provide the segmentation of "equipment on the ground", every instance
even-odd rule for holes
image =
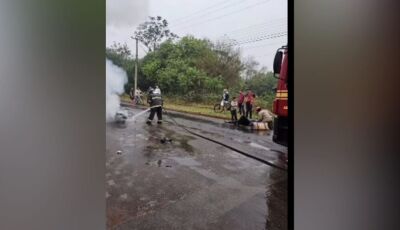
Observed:
[[[164,137],[165,138],[161,138],[160,141],[162,144],[169,143],[173,142],[172,141],[170,138]]]
[[[114,121],[117,123],[123,124],[127,120],[128,116],[126,112],[121,110],[119,111],[115,114]]]
[[[273,137],[273,141],[280,144],[287,146],[288,144],[288,131],[289,127],[288,115],[288,86],[287,88],[288,80],[288,74],[287,76],[288,68],[288,46],[283,46],[277,50],[274,60],[273,66],[274,72],[274,76],[279,73],[278,80],[276,94],[273,104],[273,113],[277,115],[274,119],[274,124],[273,131],[274,129]]]

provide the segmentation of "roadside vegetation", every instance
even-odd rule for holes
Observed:
[[[172,98],[164,97],[164,109],[169,110],[199,115],[211,117],[224,119],[228,119],[228,121],[231,117],[231,116],[229,111],[225,111],[220,113],[215,113],[213,109],[213,105],[207,104],[200,104],[195,102],[191,102],[179,100],[175,99],[177,98]],[[121,97],[122,102],[130,104],[132,101],[129,96],[128,94],[123,94]]]
[[[272,73],[265,68],[259,68],[259,64],[251,57],[245,58],[241,56],[240,50],[228,42],[220,41],[214,42],[210,40],[187,36],[181,38],[169,31],[167,21],[159,17],[150,17],[148,21],[139,26],[133,36],[137,38],[147,48],[145,56],[139,59],[138,72],[138,88],[145,92],[150,86],[159,85],[165,99],[165,106],[175,110],[207,115],[229,117],[228,113],[220,114],[213,112],[213,105],[221,101],[222,92],[225,88],[229,90],[231,98],[238,95],[239,90],[252,90],[256,95],[256,106],[271,109],[274,96],[274,89],[277,80]],[[128,82],[125,86],[125,91],[127,95],[134,84],[134,75],[135,61],[134,56],[126,44],[115,43],[106,49],[106,57],[116,65],[126,70],[128,77]]]

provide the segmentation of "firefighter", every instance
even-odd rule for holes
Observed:
[[[150,126],[155,115],[156,113],[157,115],[157,119],[158,119],[157,123],[160,124],[162,123],[162,109],[163,101],[161,95],[162,94],[158,92],[151,87],[150,87],[148,91],[148,97],[147,101],[149,104],[151,109],[150,110],[150,114],[148,119],[146,123]]]

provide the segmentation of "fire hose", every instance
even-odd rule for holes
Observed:
[[[192,131],[184,126],[179,124],[170,114],[168,111],[163,108],[163,110],[168,116],[173,123],[177,126],[181,128],[187,132],[193,135],[201,138],[214,143],[222,146],[241,154],[245,156],[253,159],[262,163],[270,166],[274,168],[276,168],[280,170],[287,171],[287,169],[283,167],[276,165],[268,161],[258,157],[245,152],[241,150],[223,143],[221,142],[208,137],[197,133]]]
[[[193,135],[201,138],[214,143],[220,145],[236,152],[242,155],[255,160],[272,167],[280,170],[287,171],[287,169],[278,165],[276,165],[268,161],[258,157],[245,152],[241,150],[221,142],[208,137],[192,131],[184,126],[179,124],[164,107],[162,109],[164,112],[170,119],[175,125],[181,128],[185,131]],[[133,119],[138,116],[149,111],[150,109],[158,107],[161,107],[161,105],[156,105],[150,107],[139,113],[134,116]]]

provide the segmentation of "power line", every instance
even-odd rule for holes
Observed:
[[[182,29],[190,27],[196,25],[204,24],[206,22],[216,20],[226,16],[241,12],[248,9],[252,8],[259,5],[267,3],[272,0],[263,0],[265,1],[258,2],[255,4],[249,6],[242,9],[225,14],[203,21],[201,21],[197,23],[191,25],[185,26],[179,29]]]
[[[267,37],[272,36],[280,35],[282,34],[286,34],[286,32],[285,31],[281,31],[279,32],[271,33],[271,32],[259,34],[259,35],[255,37],[256,36],[247,37],[244,39],[239,40],[230,39],[230,42],[225,41],[225,44],[232,45],[236,45],[241,44],[248,41],[258,40],[258,39]]]
[[[209,9],[211,9],[215,7],[215,6],[224,5],[230,2],[228,1],[223,1],[225,2],[220,2],[218,3],[201,10],[195,12],[190,14],[190,15],[185,16],[172,20],[171,21],[171,22],[175,22],[184,20],[195,16],[198,17],[197,14],[200,13],[206,12]],[[216,9],[220,9],[222,8],[218,8]],[[244,1],[239,1],[242,2]]]
[[[212,36],[212,39],[220,39],[225,37],[236,38],[247,36],[254,34],[264,33],[266,31],[287,29],[287,25],[286,22],[280,22],[279,24],[273,23],[275,24],[264,23],[259,25],[246,28],[245,28],[241,30],[234,30],[237,32],[227,32],[221,33],[217,36]]]
[[[261,33],[260,34],[242,38],[243,39],[239,39],[221,40],[222,44],[224,44],[228,46],[243,46],[248,44],[249,43],[257,42],[269,39],[269,37],[275,38],[276,37],[281,37],[285,36],[285,33],[281,31],[285,31],[285,29],[282,30],[278,31],[273,31]]]
[[[251,39],[237,42],[235,41],[227,44],[228,48],[230,46],[239,46],[244,44],[256,42],[265,40],[270,39],[286,36],[287,36],[287,32],[278,32],[280,33],[270,34],[264,35],[254,39]]]
[[[259,48],[266,47],[278,44],[280,44],[283,42],[281,41],[277,42],[274,42],[261,45],[255,46],[245,46],[251,43],[244,44],[240,46],[241,49],[245,49],[246,50],[255,48]]]
[[[250,5],[244,8],[225,14],[215,17],[201,21],[201,20],[196,23],[189,25],[184,25],[184,27],[179,26],[177,27],[182,27],[179,29],[182,29],[190,27],[196,25],[204,24],[205,22],[212,21],[222,18],[226,16],[241,12],[243,11],[259,5],[264,4],[272,0],[265,0],[263,1],[255,3],[257,4]]]
[[[284,33],[278,33],[274,35],[271,35],[265,36],[252,40],[244,41],[233,45],[238,46],[244,44],[256,42],[264,40],[276,38],[280,37],[287,36],[287,32],[282,32]]]
[[[184,19],[192,17],[199,13],[203,13],[201,12],[206,11],[209,9],[211,9],[215,7],[215,6],[224,5],[230,1],[222,1],[208,7],[194,12],[189,15],[188,15],[181,17],[170,20],[170,22],[174,22],[183,20]]]
[[[260,27],[272,25],[274,25],[276,24],[272,22],[278,22],[286,24],[287,22],[287,20],[285,21],[286,18],[281,18],[277,19],[262,23],[249,26],[241,28],[226,32],[224,32],[224,34],[228,33],[229,34],[234,34],[238,32],[249,31],[256,29],[258,29]]]
[[[243,3],[246,3],[246,0],[242,0],[238,2],[233,2],[233,4],[230,4],[226,6],[218,8],[214,10],[209,12],[205,12],[204,14],[197,15],[196,18],[188,19],[184,21],[177,24],[171,26],[172,28],[176,27],[180,27],[185,26],[189,23],[194,20],[199,22],[198,18],[199,19],[205,18],[202,16],[206,16],[207,17],[213,14],[214,13],[228,8],[239,5]]]
[[[242,28],[237,29],[232,31],[226,32],[229,33],[236,33],[238,31],[243,31],[249,29],[263,27],[261,26],[273,25],[277,22],[282,23],[287,23],[287,18],[279,18],[275,19],[262,23],[249,26]]]
[[[285,26],[278,26],[280,27],[274,26],[276,27],[271,27],[265,28],[261,30],[255,31],[252,33],[249,32],[235,35],[232,36],[231,34],[226,34],[223,36],[218,38],[217,40],[220,39],[240,40],[246,39],[250,39],[254,37],[258,37],[263,35],[281,31],[286,30],[287,30],[287,27]]]

